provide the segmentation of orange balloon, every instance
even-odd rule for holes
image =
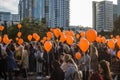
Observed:
[[[17,25],[18,29],[21,29],[22,25],[20,23]]]
[[[55,28],[57,29],[53,29],[55,30],[53,31],[56,38],[58,38],[59,37],[61,32],[59,28]]]
[[[66,39],[67,44],[72,45],[72,44],[74,40],[72,36],[67,36]]]
[[[100,37],[96,37],[96,42],[101,42],[101,38]]]
[[[3,25],[1,31],[5,30],[4,29],[4,26]]]
[[[2,41],[2,37],[0,35],[0,44]]]
[[[81,52],[85,52],[84,53],[88,50],[89,46],[89,41],[87,39],[83,38],[81,38],[80,42],[78,44],[79,48],[83,51]]]
[[[46,41],[44,44],[44,48],[47,52],[48,53],[52,48],[52,43],[50,41]]]
[[[18,32],[17,35],[19,37],[21,37],[22,33],[20,32]]]
[[[63,34],[60,38],[60,39],[61,42],[65,42],[66,38],[65,34],[64,36]]]
[[[101,42],[104,43],[106,42],[106,38],[104,36],[101,38]]]
[[[0,31],[2,31],[2,26],[0,26]]]
[[[93,42],[94,42],[97,36],[97,32],[93,29],[89,29],[86,33],[86,37],[88,41]]]
[[[0,26],[0,31],[3,31],[4,30],[4,26]]]
[[[47,37],[47,41],[51,40],[51,38],[49,37]]]
[[[75,54],[75,58],[78,60],[80,60],[81,56],[82,55],[78,52],[76,53]]]
[[[80,35],[78,34],[76,34],[76,39],[79,39],[80,37]]]
[[[117,53],[117,56],[120,60],[120,49]]]
[[[47,37],[43,37],[43,40],[46,41],[47,39]]]
[[[66,29],[65,34],[66,36],[70,36],[70,32],[67,30]]]
[[[85,36],[85,32],[83,31],[81,32],[80,33],[81,37],[84,37]]]
[[[52,33],[51,32],[47,32],[47,38],[48,36],[51,40],[52,36]]]
[[[20,38],[18,41],[19,46],[20,45],[23,44],[24,40]]]
[[[38,34],[37,37],[34,39],[38,42],[40,40],[40,36]]]
[[[38,34],[37,33],[33,33],[33,37],[35,40],[38,36]]]
[[[74,32],[71,30],[69,32],[71,37],[72,36],[73,37],[74,36]]]
[[[118,39],[117,44],[120,49],[120,39]]]
[[[53,32],[55,30],[52,28],[50,28],[50,31]]]
[[[43,45],[45,41],[43,40],[40,41]]]
[[[30,42],[32,39],[32,35],[29,34],[27,38]]]
[[[20,38],[16,37],[16,41],[20,40],[18,39]]]
[[[112,49],[114,49],[115,46],[114,43],[115,45],[114,41],[115,40],[110,39],[107,43],[108,47]]]
[[[64,32],[61,32],[60,35],[61,36],[65,35]]]
[[[6,33],[3,37],[3,41],[5,44],[9,44],[9,39],[7,34]]]

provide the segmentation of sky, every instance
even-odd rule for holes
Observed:
[[[86,27],[89,26],[87,27],[92,27],[92,1],[102,1],[100,0],[70,0],[70,25],[76,26],[79,25]],[[0,11],[8,11],[12,13],[13,14],[19,13],[18,12],[18,4],[19,0],[0,0]],[[113,1],[114,4],[117,4],[117,0],[106,0],[109,1]]]

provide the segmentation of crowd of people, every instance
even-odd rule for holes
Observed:
[[[42,79],[42,76],[48,76],[49,74],[48,80],[112,80],[116,78],[118,79],[116,80],[120,80],[120,61],[118,57],[115,55],[118,50],[117,46],[114,50],[108,48],[106,44],[98,43],[95,42],[91,44],[87,52],[83,53],[82,52],[76,44],[77,43],[73,43],[70,47],[67,43],[62,43],[58,41],[51,41],[53,46],[51,50],[48,54],[45,50],[42,43],[38,42],[31,42],[29,43],[25,42],[21,45],[19,45],[16,43],[15,43],[12,41],[11,43],[7,45],[3,43],[0,44],[0,79],[7,80],[16,80],[18,76],[22,75],[22,77],[26,80],[28,79],[28,73],[37,73],[36,78]],[[76,56],[74,56],[76,52],[78,52],[81,54],[81,58],[79,60],[74,57]],[[78,74],[78,76],[77,77],[74,75]]]

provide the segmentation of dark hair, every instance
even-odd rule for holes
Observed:
[[[108,62],[104,60],[101,60],[103,61],[99,61],[101,62],[99,63],[101,67],[103,70],[103,76],[104,80],[112,80],[112,78],[110,72],[109,62]]]
[[[53,62],[52,60],[52,65],[54,69],[56,69],[61,66],[60,65],[58,62],[58,61],[54,60]]]

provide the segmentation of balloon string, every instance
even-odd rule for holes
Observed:
[[[48,76],[49,74],[49,53],[47,53],[48,55]]]

